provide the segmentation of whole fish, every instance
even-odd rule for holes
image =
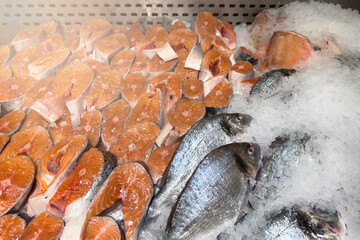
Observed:
[[[340,240],[344,238],[345,231],[345,227],[342,221],[340,212],[322,208],[317,206],[313,206],[307,209],[302,210],[299,206],[294,206],[290,208],[283,208],[280,213],[272,215],[264,228],[253,236],[245,239],[259,239],[304,240],[314,240],[318,239],[327,240]]]
[[[284,79],[286,77],[296,72],[296,70],[292,69],[277,69],[279,70],[274,70],[266,73],[261,76],[250,91],[250,95],[255,96],[253,95],[268,94],[273,94],[276,89],[280,86]]]
[[[177,201],[170,216],[167,229],[170,239],[197,239],[212,233],[213,230],[227,223],[236,221],[239,213],[244,203],[246,203],[248,193],[251,189],[251,182],[248,178],[255,178],[256,173],[261,161],[261,153],[259,145],[252,143],[233,143],[218,148],[209,153],[199,165],[190,179]]]
[[[286,169],[290,167],[290,165],[299,163],[301,157],[307,153],[305,147],[311,137],[308,134],[293,133],[281,136],[280,136],[275,139],[270,146],[272,152],[271,156],[264,157],[263,162],[263,166],[259,171],[256,177],[257,182],[254,189],[253,194],[256,198],[250,202],[254,208],[261,200],[259,199],[266,199],[276,192],[276,186],[274,186],[276,179],[285,177],[285,173]]]
[[[250,124],[252,117],[248,115],[236,113],[232,113],[230,114],[221,114],[205,118],[196,123],[187,133],[177,149],[164,175],[160,190],[153,200],[148,211],[145,221],[145,225],[142,230],[144,234],[149,229],[154,228],[151,225],[161,212],[165,215],[169,216],[164,209],[164,207],[169,207],[168,213],[175,203],[177,198],[199,163],[203,160],[205,156],[213,150],[223,145],[234,142],[233,137],[239,133],[243,133]]]

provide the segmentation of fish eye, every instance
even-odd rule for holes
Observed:
[[[242,116],[238,116],[237,118],[236,116],[236,119],[238,122],[242,121]]]
[[[249,147],[248,150],[248,154],[250,155],[254,154],[254,148],[253,147]]]

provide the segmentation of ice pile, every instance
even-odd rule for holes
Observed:
[[[263,155],[269,151],[268,147],[277,136],[296,131],[310,134],[312,138],[309,146],[315,150],[309,155],[303,157],[299,164],[290,165],[285,177],[279,182],[275,200],[269,200],[264,205],[248,216],[243,223],[236,226],[234,231],[232,226],[227,230],[237,239],[256,231],[263,223],[264,216],[271,211],[295,204],[319,203],[326,206],[332,206],[340,212],[347,227],[347,234],[345,239],[357,239],[360,234],[360,105],[360,66],[357,62],[353,68],[342,63],[326,51],[316,51],[312,58],[295,74],[289,77],[273,97],[267,98],[250,98],[248,94],[234,96],[227,112],[240,112],[252,115],[254,119],[246,135],[243,139],[258,142],[262,147]],[[305,3],[295,2],[285,6],[281,10],[286,17],[281,23],[275,26],[274,31],[279,30],[294,31],[308,37],[314,46],[320,45],[324,36],[329,36],[334,40],[344,54],[350,55],[360,58],[360,15],[357,11],[343,9],[338,5],[315,2]],[[239,26],[235,28],[238,35],[238,45],[249,46],[248,29],[244,26]]]

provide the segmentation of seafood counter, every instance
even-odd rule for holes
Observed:
[[[146,28],[139,22],[130,27],[114,26],[105,19],[89,20],[66,31],[55,21],[32,26],[17,33],[9,44],[0,46],[1,117],[0,122],[0,239],[213,239],[355,239],[354,234],[347,238],[347,226],[342,216],[345,207],[326,200],[298,201],[298,197],[277,206],[283,182],[290,181],[288,171],[296,166],[307,166],[303,159],[317,159],[324,146],[315,142],[322,138],[331,138],[327,133],[314,130],[317,124],[297,124],[296,118],[301,119],[299,104],[302,91],[292,85],[297,78],[308,79],[307,70],[314,77],[323,62],[344,67],[344,74],[355,76],[360,68],[360,54],[353,52],[345,40],[339,43],[340,36],[325,33],[315,36],[312,30],[296,31],[287,26],[293,16],[288,11],[299,6],[306,8],[333,7],[322,3],[297,3],[279,9],[263,10],[257,16],[251,27],[242,25],[235,28],[208,12],[200,12],[192,25],[176,19],[169,30],[157,23]],[[275,126],[269,115],[261,116],[269,101],[275,109],[282,105],[286,106],[276,112],[280,124]],[[286,113],[289,109],[299,111],[295,117]],[[282,121],[286,122],[287,116],[293,120],[282,126]],[[300,79],[298,84],[308,84]],[[352,223],[347,222],[354,233]]]

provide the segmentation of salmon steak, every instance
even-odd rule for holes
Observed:
[[[151,153],[148,160],[147,159],[146,165],[148,166],[149,172],[152,178],[155,185],[157,185],[160,181],[176,150],[180,142],[181,141],[176,141],[176,142],[168,146],[163,146],[155,148]]]
[[[117,99],[120,95],[123,79],[121,72],[114,70],[110,70],[105,72],[101,73],[95,78],[93,83],[89,90],[89,92],[85,98],[85,103],[86,109],[90,109],[91,107],[95,107],[95,109],[101,109],[103,108],[113,101]]]
[[[12,72],[10,67],[8,66],[0,65],[0,83],[11,78],[12,76]]]
[[[70,49],[73,54],[79,47],[80,41],[80,35],[78,34],[79,30],[78,28],[77,32],[73,32],[75,31],[75,28],[72,32],[71,29],[66,35],[65,33],[63,45],[66,48]],[[79,28],[82,26],[78,25]],[[77,26],[75,24],[75,26],[73,28]]]
[[[131,48],[136,46],[142,39],[143,37],[143,33],[141,29],[141,26],[139,22],[136,22],[126,33],[126,35],[127,37]]]
[[[252,78],[254,74],[254,68],[252,64],[247,61],[238,61],[229,69],[229,73],[228,75],[229,81],[235,93],[237,93],[241,92],[242,86],[242,81],[246,79]]]
[[[176,53],[178,56],[178,61],[176,66],[174,70],[181,78],[183,80],[190,78],[197,78],[198,76],[198,71],[190,68],[185,67],[185,64],[189,54],[189,50],[188,50],[184,48],[182,49],[177,51]]]
[[[63,36],[57,32],[46,37],[39,45],[39,46],[42,50],[45,53],[53,51],[63,47],[64,41]]]
[[[82,62],[83,62],[90,66],[91,69],[93,70],[95,77],[99,75],[99,74],[107,71],[110,70],[110,65],[106,63],[104,63],[94,60],[93,59],[89,57],[82,60]]]
[[[122,51],[121,51],[112,58],[111,63],[111,68],[115,70],[119,70],[122,74],[124,76],[129,73],[130,68],[132,65],[135,58],[135,51],[131,50],[124,50]]]
[[[55,33],[63,34],[63,28],[61,24],[55,21],[48,21],[50,22],[45,22],[39,25],[43,28],[43,29],[47,36],[48,36]]]
[[[94,52],[94,59],[100,62],[109,63],[112,57],[119,51],[124,49],[124,50],[129,48],[129,43],[127,38],[125,34],[111,34],[107,36],[98,41],[95,45]]]
[[[118,135],[124,130],[126,122],[130,113],[130,107],[125,101],[121,99],[108,105],[103,112],[103,118],[101,134],[102,143],[105,145],[105,150],[108,151],[110,147]]]
[[[41,158],[48,149],[52,146],[52,142],[48,131],[44,127],[38,126],[34,126],[17,132],[13,134],[8,144],[3,151],[0,156],[0,162],[13,157],[20,155],[24,155],[29,157],[34,162]]]
[[[28,157],[24,156],[16,156],[0,162],[0,186],[1,190],[0,195],[0,216],[4,215],[11,210],[18,210],[26,199],[31,189],[35,175],[35,165]]]
[[[103,19],[94,19],[86,22],[81,26],[80,31],[80,41],[79,48],[84,48],[86,52],[87,53],[88,53],[92,52],[94,48],[97,41],[98,41],[109,33],[110,33],[111,29],[111,23]]]
[[[134,61],[130,69],[130,73],[136,73],[140,74],[145,77],[147,73],[147,66],[150,59],[148,56],[144,55],[138,55],[140,56],[136,56]]]
[[[309,59],[314,51],[310,41],[306,38],[294,32],[289,32],[279,31],[274,33],[271,39],[268,51],[267,50],[266,58],[262,66],[270,70],[283,69],[292,69],[297,67],[300,63],[305,61]]]
[[[25,111],[27,111],[33,103],[34,104],[37,100],[41,99],[46,96],[47,93],[52,90],[52,86],[55,79],[55,77],[47,77],[40,80],[33,85],[26,93],[21,104],[21,109]]]
[[[179,20],[178,20],[174,22],[171,27],[169,31],[170,33],[178,29],[185,29],[186,27],[186,26],[183,21]]]
[[[119,163],[139,161],[145,161],[152,148],[154,144],[156,139],[160,133],[160,129],[155,123],[148,121],[143,121],[133,125],[124,130],[117,138],[110,148],[110,152],[116,155]]]
[[[183,48],[185,48],[190,51],[194,46],[196,42],[198,37],[197,34],[190,30],[191,29],[177,29],[170,32],[167,38],[167,40],[170,45],[174,51],[177,51]]]
[[[0,154],[8,142],[10,138],[7,134],[1,133],[0,134]]]
[[[228,46],[228,45],[224,43],[222,39],[218,36],[214,35],[210,35],[203,39],[203,40],[201,43],[201,48],[204,54],[206,54],[209,50],[213,49],[217,49],[225,53],[230,57],[232,55],[232,51]]]
[[[123,216],[123,220],[125,224],[126,239],[131,240],[137,238],[138,230],[141,226],[141,220],[143,219],[150,201],[153,195],[153,184],[150,176],[141,163],[124,163],[115,168],[95,198],[89,210],[86,215],[86,221],[83,228],[83,235],[85,235],[86,230],[88,227],[90,219],[115,204],[115,202],[121,201],[121,211]]]
[[[196,33],[198,34],[200,41],[201,41],[210,35],[214,35],[216,32],[217,18],[212,15],[212,13],[208,12],[200,12],[197,16],[195,27]]]
[[[26,225],[25,220],[20,217],[13,214],[9,214],[2,217],[0,217],[0,239],[7,240],[16,240],[20,237],[24,230]]]
[[[220,36],[220,37],[227,46],[232,50],[236,48],[236,34],[231,25],[232,24],[230,24],[219,19],[217,19],[216,30],[217,33],[216,34]]]
[[[67,60],[70,55],[70,50],[65,48],[61,49],[59,49],[49,52],[48,52],[40,56],[28,65],[29,75],[39,80],[42,78],[50,76],[55,74],[59,69],[63,67]]]
[[[42,213],[30,222],[19,239],[20,240],[27,240],[40,239],[55,240],[59,239],[64,227],[64,224],[62,220],[46,212],[42,212]]]
[[[127,128],[137,123],[147,120],[157,123],[161,121],[162,119],[161,103],[162,95],[160,90],[159,89],[155,89],[155,90],[151,92],[147,92],[141,95],[137,103],[134,107],[130,116],[127,122],[126,127]]]
[[[227,79],[223,79],[220,83],[216,85],[204,99],[204,105],[205,103],[206,107],[220,108],[226,107],[228,104],[232,95],[232,89]]]
[[[111,33],[116,34],[125,34],[127,32],[127,28],[125,26],[119,25],[118,26],[114,26],[112,29]]]
[[[165,111],[163,112],[165,113],[170,109],[177,100],[181,98],[182,94],[182,83],[181,79],[178,74],[171,72],[165,72],[150,80],[148,84],[148,91],[151,92],[156,90],[154,89],[157,89],[161,90],[162,94],[161,93],[162,98],[161,102],[163,106]]]
[[[14,50],[18,51],[27,46],[35,46],[39,44],[46,36],[46,34],[41,26],[32,26],[17,33],[14,37],[11,42],[11,45],[16,49]]]
[[[102,113],[97,110],[96,110],[91,109],[87,111],[81,116],[81,120],[80,124],[73,134],[78,135],[84,135],[88,137],[91,146],[96,147],[99,141],[100,137],[101,126],[102,118]]]
[[[164,72],[171,71],[175,66],[178,60],[176,59],[165,61],[158,56],[159,55],[154,55],[150,60],[148,64],[148,69],[147,67],[148,72],[152,78],[153,77],[156,76]]]
[[[29,46],[23,48],[17,52],[10,62],[10,66],[14,77],[16,77],[29,74],[28,67],[28,65],[36,59],[43,54],[41,48],[40,48],[36,46]]]
[[[60,95],[65,93],[70,89],[71,93],[70,98],[66,103],[66,105],[69,110],[71,114],[71,121],[75,129],[79,125],[81,114],[85,111],[84,99],[86,91],[90,88],[94,78],[94,74],[91,68],[87,65],[81,62],[75,62],[70,64],[69,64],[60,71],[56,76],[53,86],[52,93]]]
[[[120,240],[125,239],[125,238],[121,229],[118,224],[113,218],[109,217],[103,217],[97,216],[99,217],[94,217],[90,218],[89,223],[87,226],[85,233],[85,240],[107,239],[110,240]]]
[[[36,176],[36,188],[29,199],[30,206],[33,212],[37,215],[44,211],[45,211],[47,204],[63,181],[70,175],[79,157],[85,150],[88,144],[88,140],[86,136],[82,135],[77,135],[56,144],[51,148],[41,157],[39,169]]]
[[[150,57],[150,58],[154,56],[156,53],[156,51],[165,45],[168,34],[167,30],[159,25],[154,24],[156,25],[149,26],[147,31],[141,41],[139,42],[135,45],[136,53],[138,55],[144,54]]]
[[[126,75],[123,86],[121,91],[122,97],[122,98],[128,102],[131,107],[134,107],[137,103],[140,98],[140,96],[144,94],[146,91],[146,87],[147,83],[146,78],[139,74],[133,74],[129,73],[131,74]]]
[[[71,121],[71,116],[69,112],[70,111],[66,111],[62,117],[58,120],[56,121],[54,126],[49,126],[48,129],[52,139],[54,143],[55,144],[61,141],[73,136],[74,130]]]
[[[49,124],[40,114],[33,110],[29,110],[26,115],[25,119],[22,125],[21,130],[22,130],[38,125],[43,127],[46,128],[50,125]]]
[[[203,98],[203,82],[196,78],[187,78],[182,81],[182,84],[184,96],[190,99],[197,100],[202,100]]]
[[[1,45],[0,48],[0,64],[7,64],[11,58],[13,53],[13,51],[9,45]]]
[[[72,172],[59,187],[55,193],[46,206],[46,210],[50,213],[60,218],[64,217],[67,207],[81,198],[85,196],[101,173],[104,166],[104,158],[102,153],[98,150],[92,147],[90,150],[84,153],[77,163],[75,168]]]
[[[25,76],[15,77],[11,78],[2,82],[1,88],[0,103],[3,109],[7,112],[19,109],[23,98],[28,89],[32,87],[36,82],[37,81],[33,78],[28,76],[23,75]]]
[[[217,49],[212,49],[206,53],[203,60],[203,64],[202,69],[199,75],[199,79],[203,81],[206,81],[211,78],[216,77],[220,77],[225,76],[228,72],[232,64],[227,54]]]
[[[24,120],[26,115],[23,111],[19,110],[11,112],[0,118],[0,132],[3,133],[10,135],[19,130]]]

